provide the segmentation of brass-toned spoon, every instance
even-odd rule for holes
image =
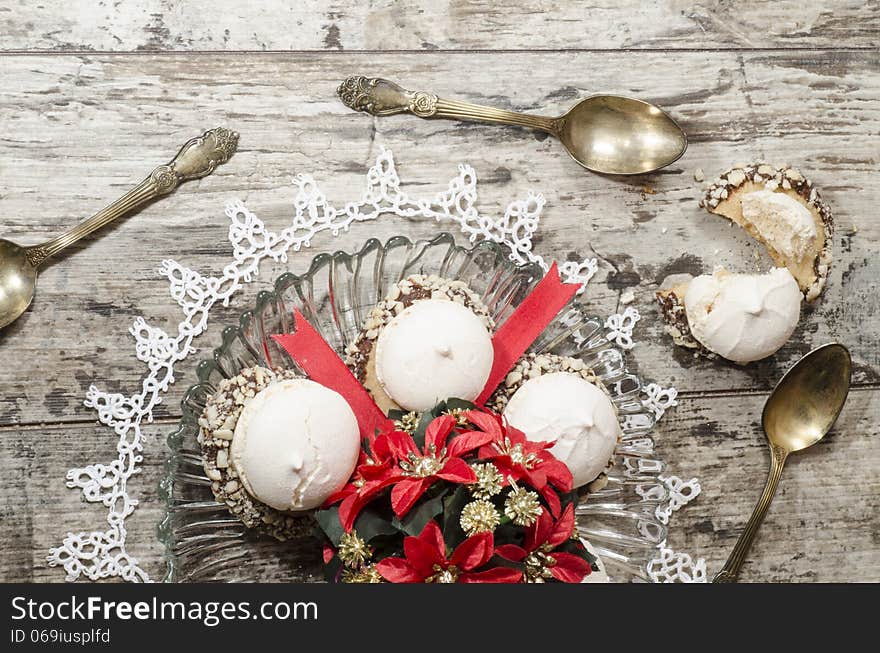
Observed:
[[[765,404],[762,416],[762,423],[771,451],[771,469],[763,492],[745,528],[723,568],[714,578],[713,582],[735,582],[746,555],[776,491],[784,464],[789,454],[805,449],[820,441],[829,431],[842,410],[850,388],[852,365],[850,352],[842,344],[832,343],[817,348],[800,359],[779,381]]]
[[[409,91],[386,79],[356,76],[347,78],[336,90],[345,105],[378,117],[407,112],[422,118],[443,118],[500,123],[527,127],[544,131],[559,139],[573,159],[588,170],[604,174],[627,175],[646,173],[668,166],[683,155],[687,147],[686,135],[676,122],[661,109],[645,101],[614,95],[596,95],[585,98],[560,117],[544,117],[440,98],[433,93]]]
[[[97,213],[56,238],[42,244],[31,246],[21,246],[8,240],[0,239],[0,328],[4,327],[19,317],[27,308],[33,299],[39,267],[50,257],[89,234],[150,201],[173,191],[181,182],[209,175],[217,166],[227,161],[237,147],[238,133],[222,128],[216,128],[188,141],[169,164],[159,166],[144,180],[117,200]]]

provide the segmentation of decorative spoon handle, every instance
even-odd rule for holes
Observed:
[[[443,118],[498,123],[528,127],[558,135],[563,119],[537,116],[452,100],[441,99],[435,94],[422,91],[409,91],[390,81],[380,78],[369,78],[362,76],[353,76],[348,78],[338,87],[337,92],[344,104],[350,108],[376,116],[384,116],[402,113],[410,113],[422,118]]]
[[[727,561],[719,573],[713,579],[713,583],[729,583],[736,582],[741,567],[750,548],[758,529],[764,518],[776,491],[788,453],[785,449],[777,446],[771,446],[771,469],[762,494],[754,510]]]
[[[224,128],[215,128],[185,143],[174,158],[168,164],[157,166],[147,178],[114,202],[61,235],[45,243],[27,248],[26,255],[31,265],[38,267],[48,258],[87,235],[148,202],[173,191],[181,182],[206,176],[212,173],[217,166],[227,161],[236,150],[239,137],[237,133]]]

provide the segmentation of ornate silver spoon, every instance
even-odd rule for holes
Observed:
[[[169,164],[159,166],[144,180],[117,200],[97,213],[56,238],[42,244],[31,246],[21,246],[8,240],[0,239],[0,329],[14,321],[27,309],[34,295],[39,267],[50,257],[89,234],[150,201],[173,191],[181,182],[207,176],[219,165],[227,161],[237,148],[238,134],[225,128],[216,128],[188,141]]]
[[[377,116],[409,113],[422,118],[444,118],[499,123],[522,126],[544,131],[559,139],[573,159],[588,170],[606,174],[626,175],[646,173],[668,166],[683,155],[687,147],[686,135],[676,122],[663,110],[645,101],[614,95],[593,95],[582,100],[560,117],[544,117],[440,98],[433,93],[409,91],[386,79],[356,76],[347,78],[336,91],[347,107]]]

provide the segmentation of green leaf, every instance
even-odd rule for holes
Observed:
[[[428,411],[422,414],[416,427],[412,435],[414,441],[420,449],[424,448],[425,444],[426,430],[431,421],[437,416],[433,414],[433,411]]]
[[[385,535],[393,535],[399,532],[392,523],[390,519],[382,515],[372,508],[368,507],[361,511],[354,524],[354,529],[361,538],[367,542],[378,536]]]
[[[338,577],[342,569],[342,564],[338,556],[334,555],[332,559],[324,566],[323,571],[326,582],[331,583],[338,582]]]
[[[499,525],[494,532],[496,546],[504,544],[514,544],[521,546],[524,540],[524,528],[513,524],[508,517],[507,521]]]
[[[445,411],[458,410],[472,410],[476,408],[476,406],[473,402],[456,398],[450,398],[445,403]]]
[[[580,539],[575,540],[569,539],[558,546],[556,550],[576,555],[587,561],[590,564],[594,571],[598,570],[597,559],[594,555],[589,552],[583,544]]]
[[[439,495],[431,499],[419,503],[412,509],[401,519],[394,518],[391,523],[401,531],[409,535],[418,536],[422,531],[428,522],[443,511],[443,500],[447,493],[444,492]]]
[[[324,510],[319,510],[314,513],[314,517],[318,524],[321,530],[335,547],[338,547],[340,539],[344,533],[339,517],[339,506],[334,506]]]
[[[453,494],[444,499],[444,520],[443,531],[444,539],[450,551],[456,547],[466,539],[466,535],[460,525],[460,518],[463,507],[471,500],[470,492],[463,486],[459,486]]]
[[[401,409],[390,409],[388,412],[388,418],[393,421],[397,421],[401,419],[409,412]]]

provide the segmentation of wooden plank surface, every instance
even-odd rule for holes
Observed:
[[[395,151],[402,180],[416,193],[429,195],[444,188],[459,162],[470,162],[477,170],[481,211],[494,216],[528,189],[543,191],[547,201],[535,251],[564,258],[596,254],[602,266],[588,294],[599,316],[617,310],[620,293],[631,287],[644,318],[633,359],[644,374],[689,393],[768,388],[790,363],[814,345],[836,337],[853,347],[859,384],[876,384],[880,375],[880,322],[873,290],[880,263],[874,255],[879,235],[876,134],[880,131],[880,70],[861,53],[519,54],[515,62],[499,54],[440,56],[381,55],[373,70],[407,70],[406,79],[447,94],[460,87],[461,70],[482,80],[467,98],[502,104],[507,81],[523,65],[534,71],[531,82],[517,91],[511,106],[559,111],[588,90],[580,72],[591,69],[589,86],[641,95],[659,101],[681,119],[693,141],[684,159],[661,174],[627,181],[587,174],[571,162],[558,143],[518,129],[399,117],[376,119],[347,111],[333,96],[341,73],[359,69],[359,56],[283,55],[201,56],[197,69],[186,66],[186,56],[3,57],[0,62],[11,90],[0,97],[0,115],[8,129],[0,138],[0,174],[5,181],[0,204],[8,237],[29,243],[54,233],[115,196],[191,136],[212,125],[226,124],[242,132],[240,153],[210,177],[191,184],[61,257],[42,274],[37,299],[28,314],[1,334],[0,423],[32,423],[93,417],[80,403],[85,388],[94,381],[115,390],[134,387],[144,368],[133,356],[127,328],[142,313],[155,325],[172,328],[181,316],[156,268],[169,257],[204,273],[219,272],[228,257],[223,210],[227,198],[240,197],[276,231],[291,221],[294,173],[314,172],[331,200],[341,203],[359,193],[364,173],[382,145]],[[738,161],[765,157],[800,164],[822,189],[836,214],[835,261],[829,288],[816,305],[806,308],[796,335],[774,358],[745,368],[699,360],[673,346],[662,332],[652,300],[653,292],[667,273],[709,271],[716,263],[747,272],[768,263],[739,231],[696,207],[701,188],[692,175],[698,167],[710,175]],[[386,238],[397,233],[426,238],[439,226],[388,217],[369,225],[358,225],[341,239],[321,238],[282,267],[267,271],[227,312],[214,315],[214,330],[197,344],[210,349],[218,340],[219,327],[233,320],[282,270],[305,270],[316,252],[358,246],[371,236]],[[172,415],[193,367],[183,365],[175,389],[158,415]]]
[[[873,390],[854,390],[833,434],[814,449],[790,459],[778,493],[743,571],[743,581],[788,582],[880,581],[880,558],[877,554],[876,527],[880,505],[880,480],[875,470],[880,454],[880,405]],[[703,494],[675,515],[670,534],[670,546],[706,558],[710,573],[719,570],[749,515],[766,478],[770,458],[758,425],[763,397],[757,394],[704,398],[684,398],[678,408],[666,416],[656,432],[659,454],[677,471],[699,476]],[[105,429],[87,423],[40,428],[0,427],[0,467],[5,483],[0,501],[0,519],[7,537],[0,561],[0,581],[60,582],[64,572],[45,566],[45,554],[67,531],[100,526],[105,515],[102,506],[81,503],[78,492],[63,489],[63,473],[69,465],[107,459],[114,449]],[[175,425],[164,419],[147,430],[143,470],[132,486],[141,504],[128,522],[130,552],[153,577],[160,577],[164,570],[161,547],[155,537],[155,525],[162,516],[156,489],[162,473],[164,434]]]
[[[241,132],[241,150],[225,167],[70,250],[43,272],[34,306],[0,338],[0,515],[9,538],[0,558],[0,580],[62,580],[63,574],[44,566],[45,553],[68,531],[100,526],[104,509],[80,504],[79,493],[63,489],[67,468],[112,457],[116,440],[81,403],[88,385],[131,393],[144,373],[127,330],[136,316],[171,331],[182,318],[156,268],[170,257],[205,274],[218,272],[230,257],[223,205],[239,197],[275,231],[286,226],[292,213],[293,174],[313,172],[330,200],[341,204],[361,191],[364,173],[382,146],[393,149],[403,183],[417,196],[441,191],[463,161],[477,170],[480,212],[494,216],[531,188],[547,198],[535,250],[561,259],[597,255],[601,267],[587,294],[599,316],[618,310],[621,292],[632,288],[643,316],[631,365],[647,377],[679,388],[682,404],[667,415],[656,436],[674,474],[700,476],[705,494],[677,515],[670,543],[720,567],[763,482],[768,458],[757,426],[762,398],[785,369],[809,347],[836,338],[853,348],[857,388],[831,441],[793,461],[744,576],[751,580],[880,580],[880,556],[876,548],[880,329],[876,282],[880,270],[877,171],[880,130],[880,64],[876,2],[835,3],[833,11],[818,3],[649,2],[641,14],[607,1],[584,4],[539,2],[492,13],[486,2],[433,3],[397,12],[380,3],[364,14],[358,3],[303,5],[280,17],[214,3],[216,10],[197,12],[199,3],[108,3],[95,10],[73,1],[64,8],[0,1],[2,93],[0,97],[0,212],[4,235],[23,243],[38,242],[115,198],[190,137],[211,126],[226,125]],[[835,213],[834,267],[826,294],[805,312],[793,338],[774,358],[745,368],[693,359],[664,337],[650,297],[667,273],[709,271],[717,262],[745,272],[770,263],[736,230],[698,208],[697,168],[710,178],[730,164],[761,158],[800,165],[819,186]],[[334,98],[337,82],[351,73],[382,74],[415,89],[528,111],[561,112],[585,94],[601,91],[638,95],[659,103],[680,119],[692,142],[685,158],[660,174],[627,180],[589,175],[574,165],[556,142],[516,128],[422,121],[406,116],[377,119],[349,112]],[[387,216],[335,239],[324,237],[283,265],[268,265],[228,308],[216,307],[199,352],[177,367],[177,380],[147,431],[144,473],[135,480],[141,504],[129,523],[133,552],[155,576],[161,573],[161,553],[152,533],[160,512],[155,493],[168,432],[198,359],[219,342],[219,332],[284,270],[304,270],[317,252],[356,248],[369,237],[430,237],[440,226]],[[295,53],[149,53],[142,50],[298,49]],[[620,52],[563,51],[579,46]],[[42,54],[10,54],[9,50],[52,50]],[[402,52],[338,52],[374,48]]]
[[[0,4],[0,30],[4,35],[3,49],[65,51],[246,50],[454,50],[646,49],[856,48],[876,48],[880,40],[880,4],[875,0],[838,0],[832,3],[754,0],[654,0],[636,3],[613,0],[568,1],[554,0],[519,0],[501,3],[490,0],[444,0],[356,2],[307,0],[287,3],[241,2],[234,0],[150,0],[139,2],[95,2],[91,0],[37,3],[30,0],[6,0]]]

